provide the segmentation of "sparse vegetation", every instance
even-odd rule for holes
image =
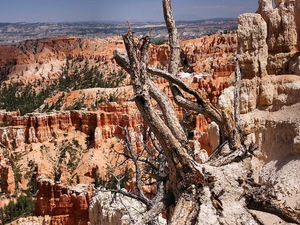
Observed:
[[[64,162],[65,162],[71,174],[75,169],[76,169],[81,158],[81,153],[80,151],[81,149],[79,144],[78,141],[77,141],[73,139],[72,142],[67,141],[69,140],[64,140],[60,146],[58,148],[59,155],[58,156],[58,165],[60,165]]]
[[[0,108],[10,111],[20,110],[22,115],[32,112],[42,105],[45,99],[59,92],[67,92],[75,90],[98,87],[107,88],[111,88],[118,87],[126,77],[126,75],[122,70],[118,72],[110,74],[106,76],[99,72],[99,66],[91,66],[87,59],[83,67],[75,63],[76,59],[73,60],[67,60],[66,64],[62,68],[62,72],[58,80],[52,80],[52,84],[42,87],[40,81],[37,81],[33,84],[13,83],[9,85],[4,85],[0,86]],[[97,101],[112,101],[118,98],[113,94],[99,100]],[[77,104],[69,109],[78,109],[82,108],[82,101],[75,103]],[[47,109],[53,109],[59,106],[59,101],[54,105]],[[64,96],[62,95],[60,102]]]
[[[8,202],[10,203],[2,209],[0,209],[0,221],[2,221],[4,225],[18,218],[28,216],[31,214],[34,208],[35,201],[30,197],[22,195],[16,199],[16,202],[12,201]]]
[[[24,178],[29,180],[29,181],[27,185],[27,190],[24,192],[28,195],[26,196],[35,196],[38,190],[37,185],[37,177],[38,167],[36,163],[32,160],[31,159],[28,163],[28,167],[29,169],[26,173],[24,177]]]
[[[151,43],[156,45],[160,45],[165,44],[169,41],[162,39],[155,39],[150,41],[152,42]]]
[[[14,173],[15,184],[16,190],[19,190],[19,184],[21,180],[22,176],[20,166],[19,167],[18,162],[20,159],[21,155],[18,153],[13,153],[9,155],[8,154],[8,159],[9,159],[12,166],[12,169]]]
[[[8,111],[13,111],[20,110],[21,114],[26,114],[24,113],[32,112],[42,104],[45,99],[49,96],[50,96],[51,91],[52,90],[48,89],[43,90],[38,93],[36,93],[34,86],[29,84],[24,86],[23,84],[19,83],[14,83],[7,86],[0,88],[0,108],[5,109]]]
[[[73,90],[77,90],[81,89],[97,87],[110,88],[118,87],[125,78],[126,74],[122,70],[117,73],[113,73],[106,76],[99,72],[99,66],[90,66],[89,62],[86,60],[82,69],[80,66],[74,64],[74,61],[67,61],[66,65],[62,67],[62,73],[59,80],[59,91],[65,91],[70,89]]]

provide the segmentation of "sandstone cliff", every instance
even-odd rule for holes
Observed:
[[[246,143],[254,143],[259,147],[251,161],[252,177],[266,193],[272,193],[279,204],[284,204],[296,210],[300,209],[298,188],[300,184],[300,177],[296,170],[299,166],[299,114],[300,78],[297,69],[299,65],[299,14],[298,16],[300,1],[275,1],[276,7],[272,6],[272,1],[260,0],[257,14],[244,14],[239,17],[238,40],[238,57],[243,78],[241,82],[240,97],[240,110],[241,114],[239,122],[240,128],[245,133]],[[262,224],[275,224],[284,223],[281,219],[270,214],[256,211],[251,211],[258,217]],[[225,90],[218,103],[223,107],[233,107],[234,96],[232,87]]]
[[[8,148],[12,146],[17,148],[25,144],[28,144],[48,141],[54,137],[56,132],[71,130],[78,130],[88,135],[94,132],[96,127],[100,127],[103,131],[106,130],[100,138],[110,138],[118,134],[115,124],[121,124],[124,119],[124,114],[129,113],[129,106],[122,107],[120,106],[113,106],[117,103],[110,103],[103,106],[106,111],[100,112],[70,111],[46,113],[34,113],[23,116],[11,116],[10,119],[9,126],[1,127],[0,130],[0,142]],[[119,108],[119,112],[111,113],[106,112],[113,112],[115,108]],[[2,123],[6,123],[4,119]]]
[[[267,74],[299,74],[299,67],[300,63],[299,54],[300,49],[299,46],[299,8],[300,2],[297,0],[293,0],[275,1],[275,8],[272,0],[260,0],[257,14],[244,14],[239,17],[239,32],[238,37],[239,47],[238,51],[241,56],[240,61],[243,75],[249,78],[259,75],[259,76],[263,76]]]

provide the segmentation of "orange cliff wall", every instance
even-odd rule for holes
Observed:
[[[0,79],[13,78],[17,79],[13,82],[21,82],[26,83],[31,82],[37,79],[44,81],[51,81],[51,79],[56,79],[61,72],[61,68],[66,61],[66,59],[78,61],[90,60],[91,65],[98,64],[101,72],[107,74],[120,70],[113,57],[113,51],[117,48],[124,50],[124,46],[121,37],[111,37],[104,39],[86,39],[74,37],[59,37],[55,38],[48,38],[24,41],[13,45],[0,46]],[[234,71],[233,62],[233,57],[237,49],[237,41],[236,34],[214,34],[216,35],[207,36],[196,39],[181,42],[181,56],[183,65],[186,69],[196,73],[208,73],[220,76],[227,76]],[[149,64],[156,67],[167,67],[169,58],[169,47],[166,45],[157,45],[151,44],[150,49],[150,53]]]
[[[123,112],[119,112],[109,111],[115,113],[100,112],[96,113],[94,112],[74,111],[70,111],[50,113],[34,113],[23,116],[11,116],[9,125],[4,127],[0,127],[0,143],[9,148],[14,147],[18,148],[25,143],[27,144],[47,141],[54,137],[58,130],[65,130],[74,129],[79,130],[88,135],[95,131],[96,126],[107,130],[107,132],[103,132],[103,138],[110,138],[114,135],[118,135],[118,131],[116,128],[116,124],[124,125],[126,116],[122,115],[128,112],[128,108]],[[0,118],[5,118],[5,113],[1,113]],[[109,108],[111,104],[107,104],[106,108]],[[0,123],[7,120],[0,120]]]
[[[53,181],[45,179],[40,179],[38,182],[38,191],[37,200],[35,204],[35,208],[34,213],[35,216],[43,216],[47,215],[51,216],[51,224],[78,225],[87,225],[89,220],[88,209],[90,201],[94,194],[92,186],[86,185],[78,185],[72,188],[62,184],[58,183],[54,183]]]
[[[78,130],[94,138],[94,147],[99,148],[104,141],[102,140],[122,135],[121,129],[118,125],[122,126],[135,127],[137,122],[134,118],[137,110],[133,102],[126,102],[122,104],[112,103],[103,103],[99,105],[98,110],[93,112],[85,111],[65,111],[46,113],[31,113],[21,117],[18,112],[10,112],[0,111],[0,124],[6,124],[0,128],[0,143],[9,148],[13,147],[17,148],[25,144],[40,143],[53,139],[59,131],[74,130]],[[230,85],[232,79],[220,77],[215,79],[210,77],[205,79],[194,78],[191,86],[206,93],[207,97],[215,104],[222,91]],[[158,79],[157,83],[165,92],[171,96],[167,81],[163,79]],[[177,114],[180,120],[183,118],[184,113],[183,109],[176,107]],[[199,116],[196,120],[202,120],[195,123],[198,124],[208,124],[203,116]],[[197,126],[198,130],[205,132],[208,125],[204,127]]]
[[[21,116],[11,117],[10,126],[4,127],[0,127],[0,143],[8,148],[16,147],[17,148],[25,144],[40,143],[53,139],[59,131],[72,130],[78,130],[94,138],[95,148],[99,148],[105,139],[113,138],[115,136],[119,137],[123,134],[120,126],[136,127],[137,121],[133,118],[135,117],[134,112],[136,108],[134,104],[126,105],[119,105],[116,103],[106,103],[100,105],[100,110],[96,112],[73,111],[37,114],[29,114],[25,116]],[[196,117],[196,122],[198,130],[205,131],[208,125],[204,116],[201,116]],[[184,113],[183,109],[176,107],[177,115],[182,120]],[[202,124],[206,124],[204,128]]]

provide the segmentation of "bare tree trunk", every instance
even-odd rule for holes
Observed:
[[[234,118],[236,122],[236,125],[239,130],[240,126],[239,128],[240,113],[240,98],[241,80],[241,73],[239,63],[237,59],[235,59],[235,85],[234,102]]]

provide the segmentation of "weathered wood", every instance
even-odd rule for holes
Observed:
[[[192,186],[188,189],[192,189],[194,190],[189,190],[189,194],[188,191],[187,191],[181,195],[177,202],[173,215],[169,224],[172,225],[191,225],[195,224],[196,221],[199,213],[200,207],[199,196],[198,194],[195,186]]]
[[[241,148],[241,136],[239,131],[236,126],[235,121],[232,117],[230,112],[218,110],[212,103],[208,100],[204,98],[195,90],[191,88],[178,78],[169,73],[165,72],[161,70],[148,67],[147,70],[151,74],[162,77],[166,79],[173,84],[177,84],[171,86],[172,93],[175,101],[178,105],[186,109],[192,110],[199,113],[204,115],[209,118],[213,121],[217,123],[221,131],[220,133],[221,139],[221,145],[224,141],[228,141],[231,149],[236,150]],[[196,102],[192,101],[187,98],[182,94],[181,90],[193,96],[196,100]]]
[[[186,145],[188,141],[183,129],[178,119],[177,118],[175,109],[169,97],[159,88],[158,89],[157,85],[151,80],[148,81],[149,88],[149,92],[152,98],[156,100],[156,101],[159,105],[164,118],[164,120],[166,124],[170,129],[172,133],[181,143],[181,144]]]
[[[289,223],[295,223],[300,224],[300,212],[299,210],[295,210],[290,207],[286,206],[284,202],[279,203],[274,200],[271,196],[267,196],[267,192],[263,190],[260,187],[255,190],[251,190],[251,194],[250,192],[246,195],[246,199],[247,207],[250,209],[252,209],[269,213],[276,215],[285,221]]]
[[[181,140],[176,136],[179,134],[174,134],[174,128],[163,121],[159,115],[155,110],[150,99],[150,89],[152,90],[152,94],[155,94],[156,100],[162,108],[169,113],[172,113],[172,108],[169,107],[170,102],[165,100],[163,96],[166,94],[160,96],[151,84],[153,84],[147,72],[147,63],[145,58],[138,58],[138,55],[147,56],[145,48],[142,54],[139,53],[140,50],[135,46],[133,34],[130,30],[127,34],[123,35],[124,42],[127,50],[128,60],[118,51],[115,51],[117,63],[125,63],[126,70],[130,72],[133,88],[135,95],[135,102],[144,119],[156,136],[164,150],[167,157],[168,164],[170,168],[170,180],[176,184],[176,190],[174,190],[179,195],[181,191],[180,190],[185,182],[177,182],[181,179],[189,179],[188,176],[193,176],[194,173],[198,173],[192,158],[188,153],[187,141],[182,138]],[[174,121],[172,123],[179,124],[178,119],[173,116]],[[148,41],[146,38],[144,41]],[[130,67],[127,65],[129,63]]]
[[[146,212],[145,213],[142,218],[138,220],[135,224],[136,225],[142,225],[147,224],[150,222],[159,215],[163,211],[168,207],[173,204],[174,204],[174,195],[173,197],[172,193],[167,193],[167,194],[152,206],[151,209]]]
[[[169,45],[171,50],[170,55],[170,59],[168,71],[170,74],[177,75],[178,70],[180,62],[180,47],[178,33],[173,14],[171,0],[163,0],[162,2],[163,8],[163,12],[165,21],[169,36]]]
[[[149,200],[145,195],[143,191],[142,184],[142,175],[141,168],[139,163],[138,158],[136,154],[133,149],[132,142],[131,143],[130,136],[128,130],[124,128],[123,130],[125,138],[126,148],[131,157],[135,167],[136,189],[137,188],[139,198],[142,199],[144,203],[146,202],[147,204],[145,205],[149,206],[150,205],[150,201]]]
[[[241,73],[239,63],[237,59],[235,59],[235,84],[234,101],[234,117],[236,124],[236,125],[239,130],[240,112],[240,98],[241,80]]]

